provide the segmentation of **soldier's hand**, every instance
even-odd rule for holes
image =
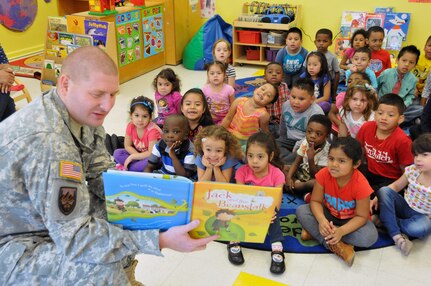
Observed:
[[[191,238],[188,232],[195,228],[200,224],[199,220],[195,220],[185,225],[172,227],[165,232],[161,232],[159,236],[159,243],[160,249],[167,248],[181,252],[190,252],[198,250],[204,250],[207,244],[212,241],[218,238],[220,235],[214,235],[206,238],[196,239]]]

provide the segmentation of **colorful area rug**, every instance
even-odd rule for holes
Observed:
[[[30,56],[15,60],[16,61],[11,61],[10,64],[13,68],[17,76],[31,77],[40,78],[41,73],[43,65],[44,59],[43,53],[42,53]]]
[[[329,251],[314,240],[308,241],[302,241],[300,238],[302,227],[298,221],[295,213],[297,207],[305,203],[302,199],[289,194],[283,194],[283,198],[280,212],[281,216],[280,218],[282,231],[284,237],[283,248],[285,252],[296,253],[328,253]],[[367,249],[374,249],[394,245],[392,240],[386,233],[379,233],[379,237],[376,243]],[[267,237],[263,244],[253,243],[240,243],[243,247],[271,251],[271,245]],[[354,248],[357,250],[367,250],[365,249],[360,249]]]

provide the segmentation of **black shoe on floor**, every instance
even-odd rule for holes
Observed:
[[[228,256],[228,258],[231,263],[235,265],[240,265],[244,263],[245,261],[239,244],[237,243],[227,244]],[[234,252],[236,249],[236,247],[239,247],[239,252]],[[231,249],[235,247],[235,250]]]
[[[279,251],[272,251],[271,254],[271,261],[270,272],[276,274],[280,274],[284,273],[286,268],[284,260],[284,253]]]

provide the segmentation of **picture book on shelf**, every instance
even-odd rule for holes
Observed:
[[[103,174],[108,218],[111,223],[122,225],[126,229],[167,229],[173,226],[186,224],[192,220],[199,219],[201,223],[198,227],[190,232],[191,237],[200,238],[216,234],[221,235],[218,240],[225,241],[264,242],[269,225],[274,215],[275,208],[280,206],[282,193],[281,188],[264,187],[212,182],[194,182],[184,177],[167,175],[109,170]]]

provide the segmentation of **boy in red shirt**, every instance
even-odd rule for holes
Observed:
[[[371,121],[364,123],[358,133],[356,138],[361,144],[364,149],[368,170],[366,176],[372,188],[376,191],[382,186],[386,186],[397,180],[403,173],[405,167],[413,163],[413,156],[411,152],[411,140],[398,125],[402,123],[404,119],[403,113],[405,109],[404,100],[396,94],[390,93],[381,97],[379,101],[377,110],[375,113],[375,121]]]
[[[367,43],[372,52],[370,64],[370,68],[375,72],[376,78],[387,68],[391,68],[391,64],[390,55],[386,50],[382,49],[383,40],[385,35],[384,29],[379,26],[371,26],[367,31]]]

